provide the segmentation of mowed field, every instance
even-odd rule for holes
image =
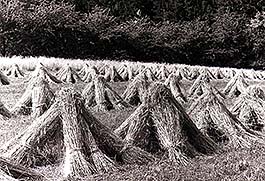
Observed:
[[[117,170],[109,173],[94,175],[88,178],[84,178],[84,180],[138,180],[158,181],[163,180],[244,180],[265,180],[265,146],[256,144],[249,148],[235,149],[223,149],[212,155],[203,155],[190,159],[188,164],[184,166],[172,164],[165,159],[146,165],[141,166],[137,165],[120,165]],[[0,145],[4,145],[8,141],[26,129],[34,120],[29,116],[19,116],[15,118],[0,118]],[[23,82],[28,78],[10,78],[11,85],[1,86],[0,93],[3,104],[9,109],[11,109],[21,97],[27,87],[27,83]],[[113,130],[115,129],[132,114],[137,107],[132,107],[122,110],[100,111],[90,110],[95,117],[105,125],[109,127]],[[59,159],[44,165],[36,165],[34,169],[35,169],[43,174],[47,180],[55,181],[62,179],[62,156],[58,156]],[[120,96],[124,92],[129,82],[107,82]],[[219,90],[222,91],[229,80],[215,80],[210,83]],[[46,149],[50,151],[50,154],[59,155],[63,153],[61,143],[57,143],[60,145]],[[81,93],[87,83],[79,83],[75,84],[71,84],[79,92]],[[187,92],[194,81],[189,81],[185,80],[181,82],[186,92]],[[229,108],[233,105],[234,101],[233,99],[226,99],[224,104]],[[51,88],[55,91],[61,90],[62,85],[50,84]],[[194,100],[190,99],[188,104],[184,106],[187,110]],[[263,82],[259,82],[249,81],[250,84],[263,84]],[[70,85],[64,84],[62,86],[68,86]],[[63,130],[58,130],[59,132]]]

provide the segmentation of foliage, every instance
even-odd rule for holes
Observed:
[[[202,64],[202,65],[259,67],[263,66],[265,41],[264,36],[264,14],[260,13],[251,19],[253,13],[262,8],[262,2],[257,0],[249,2],[238,1],[208,0],[200,1],[188,0],[166,1],[162,0],[150,1],[137,0],[133,1],[105,0],[77,1],[71,0],[67,2],[59,0],[33,0],[29,1],[21,0],[0,0],[0,55],[5,56],[19,55],[26,56],[41,56],[71,58],[97,58],[126,59],[138,61],[159,61],[175,63]],[[87,8],[82,10],[78,9],[76,3],[85,3]],[[247,12],[249,8],[253,10]]]
[[[255,61],[253,62],[253,66],[257,67],[261,67],[265,66],[264,57],[265,59],[265,36],[264,38],[265,30],[265,13],[264,11],[262,12],[258,12],[253,19],[252,18],[248,27],[247,31],[250,35],[251,40],[250,40],[253,45],[253,50],[252,50],[255,55]]]

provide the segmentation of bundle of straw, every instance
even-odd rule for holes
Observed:
[[[16,78],[20,78],[24,77],[24,73],[22,72],[17,64],[13,64],[7,72],[6,75],[12,77]]]
[[[67,64],[66,67],[61,68],[61,69],[56,75],[59,79],[60,80],[67,83],[73,83],[82,82],[82,80],[76,72],[71,68],[69,64]]]
[[[64,178],[79,178],[86,177],[94,173],[95,173],[95,169],[93,165],[89,163],[89,162],[86,158],[86,156],[83,151],[82,132],[79,125],[79,121],[77,118],[77,113],[75,101],[77,98],[74,90],[66,88],[65,89],[61,89],[59,93],[61,101],[61,113],[63,126],[64,142],[65,148],[64,171]]]
[[[121,81],[123,81],[122,77],[121,77],[117,71],[115,66],[111,65],[110,65],[106,71],[104,77],[106,81],[116,82]]]
[[[88,107],[94,107],[98,110],[102,110],[102,111],[114,109],[122,109],[128,107],[128,104],[107,84],[103,76],[97,76],[99,77],[95,77],[93,81],[87,85],[83,91],[82,95],[85,99],[87,108]]]
[[[95,77],[99,75],[99,73],[96,67],[94,66],[91,67],[87,69],[89,70],[86,70],[85,74],[83,75],[82,80],[87,83],[92,81]]]
[[[33,117],[37,117],[41,115],[44,111],[48,109],[49,107],[53,102],[52,102],[54,98],[54,94],[45,78],[42,76],[38,77],[37,77],[30,82],[22,96],[14,106],[11,111],[11,113],[15,115],[22,114],[27,115],[31,113],[31,108],[33,111]]]
[[[161,67],[157,73],[156,76],[159,80],[166,80],[169,75],[169,71],[167,70],[166,66],[162,65],[164,66],[161,66]]]
[[[121,76],[124,81],[132,80],[133,79],[135,75],[133,70],[131,66],[129,65],[122,64],[124,65],[120,66],[118,70],[117,71],[120,76]]]
[[[53,102],[52,101],[54,100],[55,96],[49,85],[47,81],[43,80],[41,80],[35,84],[33,89],[32,90],[32,117],[36,118],[43,114],[50,106]]]
[[[62,83],[62,81],[58,80],[55,76],[51,74],[47,67],[46,67],[41,63],[39,63],[36,67],[34,71],[25,82],[29,82],[29,85],[33,83],[31,82],[34,82],[38,77],[42,77],[50,83],[54,83],[59,84],[57,83]]]
[[[78,73],[81,77],[83,77],[88,73],[90,68],[88,64],[86,62],[82,68]]]
[[[27,129],[17,136],[5,144],[1,149],[3,153],[3,155],[1,156],[8,158],[12,160],[16,163],[26,165],[32,165],[37,161],[34,156],[36,152],[37,149],[42,146],[47,139],[48,139],[50,138],[48,137],[58,130],[56,130],[60,123],[60,117],[59,119],[60,112],[58,109],[58,102],[55,102],[46,112],[35,120]]]
[[[247,87],[248,87],[248,84],[244,78],[244,76],[240,72],[236,74],[227,84],[223,91],[223,94],[229,96],[227,97],[231,97],[231,98],[239,96],[240,94],[245,92]]]
[[[189,113],[197,125],[200,129],[207,130],[207,135],[215,140],[225,144],[229,146],[236,147],[249,147],[253,143],[258,141],[262,144],[262,140],[260,139],[261,135],[250,130],[245,127],[239,120],[235,118],[232,114],[226,107],[217,97],[213,92],[209,90],[201,96],[192,104],[190,108]],[[205,126],[202,125],[207,125]]]
[[[134,145],[147,150],[152,150],[149,144],[151,140],[157,143],[151,146],[157,146],[157,144],[164,153],[172,162],[177,163],[185,164],[188,156],[194,156],[195,152],[207,153],[211,153],[215,151],[217,147],[212,140],[202,135],[188,116],[181,105],[176,101],[171,92],[166,86],[160,83],[153,83],[148,90],[146,99],[125,122],[120,125],[114,132],[124,138],[124,140],[128,146]]]
[[[260,87],[256,86],[249,86],[244,94],[241,94],[236,101],[234,105],[231,109],[231,111],[247,128],[259,131],[263,131],[264,130],[265,122],[264,123],[265,115],[264,111],[265,107],[265,99],[263,90]]]
[[[170,76],[165,80],[164,84],[168,87],[169,87],[172,93],[175,98],[179,103],[184,104],[186,101],[187,103],[187,99],[184,95],[184,94],[182,93],[186,91],[182,88],[181,88],[182,86],[180,82],[180,77],[179,77],[175,74],[170,74]]]
[[[122,97],[126,102],[132,105],[138,105],[143,102],[146,95],[145,92],[147,89],[150,83],[143,74],[139,74],[130,82],[123,94]]]
[[[149,163],[149,162],[154,160],[154,157],[145,151],[137,147],[131,145],[127,145],[124,141],[107,127],[95,118],[85,107],[82,102],[80,102],[78,108],[80,110],[82,119],[85,120],[100,150],[101,150],[108,156],[112,158],[116,158],[116,160],[122,162],[122,163],[133,164],[137,163],[138,164],[144,164]]]

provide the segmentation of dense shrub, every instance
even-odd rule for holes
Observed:
[[[260,68],[265,66],[265,35],[265,13],[264,11],[262,12],[258,12],[252,20],[251,18],[251,22],[249,24],[247,31],[248,35],[249,33],[251,37],[251,43],[253,46],[253,50],[252,48],[253,53],[255,56],[255,58],[253,62],[253,66],[258,67]]]
[[[115,23],[115,19],[113,16],[109,16],[107,10],[96,7],[89,13],[83,14],[76,12],[74,6],[70,4],[45,1],[37,3],[22,3],[17,0],[8,1],[4,0],[0,0],[2,4],[0,12],[1,22],[0,28],[1,32],[0,37],[6,40],[2,44],[2,55],[7,56],[5,55],[42,56],[50,56],[72,58],[82,58],[91,56],[97,49],[95,45],[98,41],[98,35],[102,33],[113,24]]]
[[[138,17],[122,20],[110,14],[110,10],[97,6],[93,6],[91,10],[83,13],[76,11],[76,7],[72,4],[59,1],[49,0],[44,1],[38,0],[29,1],[15,0],[0,0],[0,54],[4,56],[20,55],[25,56],[48,56],[68,58],[97,58],[126,59],[138,61],[159,61],[175,63],[197,64],[219,66],[249,67],[253,66],[260,67],[264,66],[264,50],[265,44],[264,33],[264,14],[260,13],[250,21],[249,15],[236,11],[232,11],[225,7],[221,8],[205,17],[194,18],[189,21],[154,21],[150,18],[146,16],[137,15]]]

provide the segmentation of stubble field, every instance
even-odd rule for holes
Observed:
[[[260,145],[255,145],[250,148],[238,149],[225,149],[212,155],[206,156],[204,155],[191,159],[187,166],[175,165],[166,160],[158,161],[149,165],[142,166],[134,165],[127,165],[119,166],[118,170],[113,172],[102,174],[94,175],[88,178],[84,178],[84,180],[151,180],[223,180],[265,180],[265,151],[265,147]],[[19,116],[19,117],[7,119],[3,117],[0,121],[0,146],[20,133],[34,121],[30,116]],[[11,80],[11,85],[1,86],[0,90],[1,100],[8,109],[12,108],[22,95],[27,87],[27,83],[24,83],[25,78],[19,79],[15,78]],[[92,114],[100,121],[107,126],[114,130],[125,120],[132,114],[136,107],[131,107],[124,110],[113,110],[106,112],[100,112],[91,110]],[[62,160],[56,160],[55,163],[48,163],[44,166],[36,166],[35,169],[43,174],[47,180],[60,180],[62,177]],[[112,83],[108,83],[120,96],[126,88],[129,82],[116,82]],[[212,83],[218,90],[222,90],[228,81],[229,80],[213,81]],[[84,88],[87,83],[74,84],[75,89],[80,93]],[[192,85],[193,81],[181,81],[186,91],[188,91],[189,87]],[[53,84],[51,86],[54,91],[58,91],[62,86]],[[226,100],[226,104],[229,108],[233,104],[233,100]],[[52,149],[53,154],[57,154],[60,150]],[[185,108],[188,108],[193,101],[191,99]]]

